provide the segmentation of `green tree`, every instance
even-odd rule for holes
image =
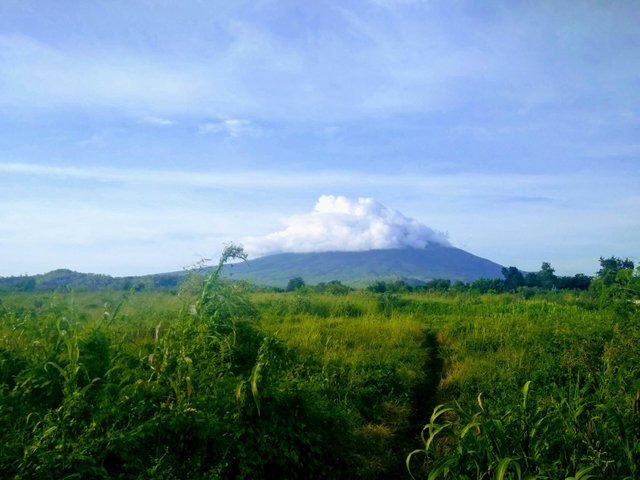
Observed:
[[[530,287],[540,287],[540,280],[537,272],[530,272],[525,275],[524,280],[525,278],[525,286]]]
[[[419,287],[419,290],[428,291],[432,291],[443,292],[448,291],[451,286],[451,280],[445,279],[434,279],[427,282],[423,285]]]
[[[635,263],[627,258],[623,259],[613,256],[612,257],[606,258],[600,257],[599,261],[601,266],[600,270],[597,273],[597,278],[602,280],[605,286],[609,286],[614,282],[618,272],[621,270],[626,269],[633,271]]]
[[[340,295],[346,294],[353,290],[349,287],[336,280],[332,280],[326,284],[325,289],[326,292],[331,294]]]
[[[494,279],[481,278],[476,280],[469,285],[469,290],[474,293],[478,293],[482,294],[487,293],[502,293],[505,289],[505,281],[501,279]]]
[[[469,285],[459,280],[457,280],[451,285],[450,290],[459,293],[468,291],[469,287]]]
[[[387,282],[382,280],[377,280],[367,286],[367,291],[369,291],[375,293],[384,293],[387,291],[388,287]]]
[[[612,308],[624,317],[630,317],[637,314],[640,310],[640,304],[637,303],[640,299],[640,266],[636,272],[633,271],[634,263],[628,259],[622,260],[615,257],[611,257],[607,259],[600,258],[600,262],[602,267],[597,276],[591,283],[590,290],[596,294],[599,299],[601,307],[606,308]]]
[[[541,287],[545,289],[553,289],[556,285],[557,278],[554,273],[555,271],[548,262],[543,262],[540,270],[537,274],[538,281]]]
[[[523,273],[514,266],[507,267],[509,268],[503,267],[501,271],[504,277],[504,286],[507,291],[515,291],[519,287],[525,285]]]
[[[35,290],[36,286],[36,279],[33,277],[26,276],[20,280],[16,285],[16,289],[21,292],[30,292]]]
[[[588,290],[592,280],[592,278],[583,274],[579,273],[572,277],[566,276],[557,277],[556,283],[557,289],[580,290]]]
[[[293,291],[297,290],[305,286],[305,282],[302,277],[295,277],[291,279],[290,279],[287,285],[286,290],[290,292]]]

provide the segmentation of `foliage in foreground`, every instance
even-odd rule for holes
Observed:
[[[177,295],[141,292],[118,298],[116,294],[86,293],[75,296],[4,296],[0,311],[0,478],[406,478],[405,456],[419,441],[420,427],[432,416],[422,435],[422,448],[410,456],[411,473],[417,478],[637,478],[640,437],[636,396],[640,388],[640,333],[636,298],[638,276],[623,268],[585,293],[549,292],[531,297],[518,294],[480,295],[468,292],[354,292],[333,283],[318,293],[304,287],[284,293],[250,291],[245,284],[224,282],[217,268],[208,279],[191,275]],[[242,251],[230,249],[227,256],[242,256]]]
[[[436,407],[428,424],[424,427],[421,436],[424,447],[410,453],[406,461],[411,478],[416,467],[428,472],[428,479],[473,479],[488,478],[563,479],[570,480],[599,478],[636,479],[639,472],[640,449],[638,434],[640,423],[637,412],[631,413],[620,406],[604,404],[590,382],[580,385],[580,381],[566,389],[556,388],[554,395],[545,402],[536,402],[529,398],[530,381],[523,388],[523,397],[520,404],[494,407],[479,394],[475,408],[465,409],[457,402]],[[423,463],[418,465],[420,455]]]
[[[291,318],[288,342],[275,332],[261,327],[261,322],[275,327],[279,316],[263,308],[264,320],[240,286],[221,280],[218,267],[204,282],[195,277],[188,287],[199,295],[182,293],[179,309],[164,317],[127,316],[127,305],[106,311],[96,319],[55,296],[28,309],[2,308],[0,317],[2,332],[0,348],[0,430],[0,477],[11,478],[388,478],[388,472],[401,472],[402,447],[397,437],[407,439],[413,389],[422,376],[422,328],[406,321],[401,327],[385,318],[370,318],[367,329],[352,322],[348,325],[317,324],[314,331]],[[348,357],[350,332],[358,330],[363,348],[350,349],[358,355]],[[314,310],[310,301],[292,302],[292,311]],[[359,315],[363,312],[342,302],[334,310]],[[227,250],[228,257],[242,255],[241,251]],[[398,346],[388,356],[389,340]]]
[[[408,456],[407,467],[412,477],[461,479],[492,478],[561,479],[599,478],[634,479],[640,475],[640,332],[638,326],[638,305],[629,298],[630,272],[621,271],[599,295],[600,309],[596,310],[557,303],[529,303],[519,314],[517,319],[505,317],[500,322],[483,317],[454,321],[442,327],[439,337],[447,365],[440,392],[444,398],[456,399],[436,407],[421,436],[423,446]],[[494,305],[493,314],[500,315],[508,305]],[[519,310],[522,304],[512,304],[511,309]],[[523,383],[522,396],[515,394]],[[473,399],[474,392],[483,392]]]

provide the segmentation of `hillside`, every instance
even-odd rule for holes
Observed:
[[[502,278],[501,265],[456,248],[437,245],[430,245],[423,249],[395,249],[354,252],[286,253],[272,255],[229,266],[226,271],[227,276],[236,280],[247,280],[258,285],[285,286],[290,278],[301,277],[309,284],[314,284],[336,280],[352,285],[363,285],[377,278],[395,278],[417,283],[437,278],[468,282],[481,278]]]
[[[395,249],[352,252],[288,253],[271,255],[226,266],[224,275],[233,280],[245,280],[261,286],[284,287],[292,277],[302,277],[308,285],[337,280],[352,286],[365,286],[377,279],[401,279],[415,285],[436,278],[469,282],[481,278],[502,278],[501,265],[456,248],[430,245],[423,249]],[[133,277],[113,277],[106,275],[81,273],[64,269],[60,269],[41,275],[0,278],[0,291],[49,291],[65,289],[80,291],[143,289],[176,288],[184,275],[184,271]],[[211,269],[202,269],[201,274],[207,274]]]
[[[133,288],[137,290],[161,288],[173,288],[177,286],[184,272],[175,272],[142,276],[112,277],[108,275],[78,272],[66,269],[59,269],[43,274],[24,276],[0,277],[0,292],[4,291],[25,292],[31,291],[44,292],[65,290],[82,291],[97,291],[110,289],[115,290],[126,290]]]

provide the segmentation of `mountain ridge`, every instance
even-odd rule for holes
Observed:
[[[502,278],[501,265],[457,248],[432,244],[422,249],[409,248],[395,249],[384,249],[349,252],[343,251],[301,253],[281,253],[266,256],[240,263],[229,265],[225,268],[225,276],[237,280],[245,280],[261,285],[280,287],[285,286],[290,278],[302,277],[308,285],[335,280],[355,286],[377,279],[400,279],[421,282],[437,279],[458,280],[468,282],[483,278]]]
[[[402,280],[412,284],[419,284],[434,279],[469,282],[482,278],[502,278],[501,265],[457,248],[433,244],[422,249],[408,248],[359,251],[341,251],[302,253],[282,253],[265,256],[243,262],[226,265],[223,271],[224,276],[232,280],[243,280],[265,287],[285,287],[291,278],[300,277],[309,285],[336,280],[350,286],[363,287],[376,280]],[[83,291],[170,288],[176,288],[186,273],[182,271],[137,276],[113,277],[108,275],[76,272],[68,269],[58,269],[47,273],[29,276],[0,277],[0,291],[50,291],[64,289]],[[211,266],[198,271],[204,276],[211,271]]]

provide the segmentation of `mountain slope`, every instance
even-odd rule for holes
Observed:
[[[360,285],[377,278],[398,278],[408,280],[427,281],[436,278],[459,280],[467,282],[482,278],[502,278],[501,265],[471,254],[458,248],[430,245],[423,249],[395,249],[354,252],[288,253],[272,255],[228,266],[225,272],[227,276],[235,280],[247,280],[259,285],[285,286],[290,278],[301,277],[309,284],[314,284],[336,280],[353,285]]]
[[[8,291],[19,292],[47,292],[59,290],[90,291],[97,291],[110,289],[115,290],[128,290],[132,288],[136,290],[160,288],[175,288],[183,278],[185,272],[173,272],[141,276],[113,277],[107,275],[78,272],[66,269],[59,269],[47,273],[27,276],[0,277],[0,293]]]
[[[234,280],[246,280],[258,285],[284,287],[291,278],[301,277],[310,285],[337,280],[352,286],[365,286],[376,279],[401,279],[411,283],[418,283],[437,278],[468,282],[481,278],[502,278],[500,265],[456,248],[430,245],[423,249],[395,249],[352,252],[286,253],[267,256],[244,262],[225,266],[225,275]],[[50,291],[64,289],[79,291],[115,290],[167,288],[176,288],[186,272],[171,272],[160,274],[131,277],[112,277],[107,275],[89,274],[60,269],[41,275],[0,278],[0,291]],[[211,267],[199,272],[204,275],[210,273]]]

